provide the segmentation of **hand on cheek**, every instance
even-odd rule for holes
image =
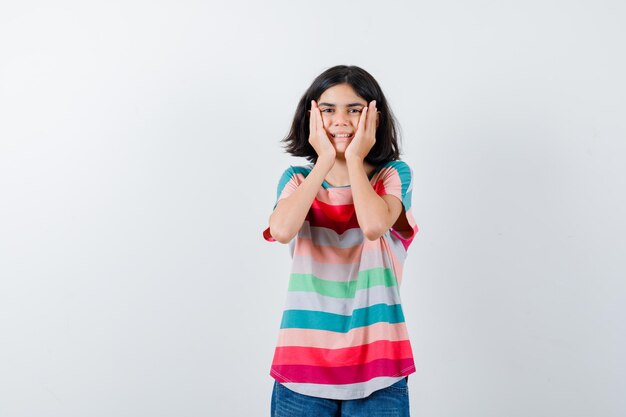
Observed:
[[[355,137],[346,150],[345,155],[346,159],[353,158],[361,160],[364,160],[376,142],[376,138],[375,136],[378,123],[378,114],[376,106],[376,102],[374,99],[368,106],[364,107],[360,117]]]
[[[311,104],[309,128],[310,129],[309,142],[318,156],[318,161],[334,162],[336,151],[329,139],[319,108],[316,102],[312,99]]]

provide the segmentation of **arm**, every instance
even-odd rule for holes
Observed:
[[[363,166],[363,161],[356,158],[349,158],[347,162],[356,214],[360,226],[365,236],[369,240],[375,240],[379,238],[391,228],[399,219],[403,211],[402,203],[397,197],[390,195],[379,196],[372,187]]]
[[[312,100],[309,126],[310,130],[309,142],[317,153],[318,157],[314,167],[306,178],[290,196],[279,201],[269,219],[270,233],[275,240],[281,243],[289,243],[300,229],[318,191],[325,177],[333,166],[335,161],[336,153],[324,129],[321,114],[316,102]]]
[[[280,200],[269,218],[270,235],[277,241],[281,243],[288,243],[297,233],[300,229],[318,191],[325,177],[333,165],[319,160],[306,178],[290,196]]]
[[[352,191],[357,220],[367,240],[377,240],[394,225],[404,229],[408,226],[404,216],[400,216],[404,211],[402,201],[395,196],[389,195],[379,196],[371,186],[363,165],[365,158],[376,142],[375,136],[378,120],[376,102],[372,101],[363,110],[359,122],[357,133],[353,141],[346,150],[345,154]]]

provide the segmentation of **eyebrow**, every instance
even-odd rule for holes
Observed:
[[[346,107],[358,107],[356,106],[363,107],[367,105],[362,103],[358,103],[354,102],[356,103],[351,103],[346,105]],[[335,107],[336,107],[336,105],[331,103],[321,102],[323,103],[318,103],[318,106]]]

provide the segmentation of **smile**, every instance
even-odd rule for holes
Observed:
[[[351,138],[353,135],[350,133],[337,133],[335,134],[331,134],[333,138]]]

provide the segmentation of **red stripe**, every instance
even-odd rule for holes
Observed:
[[[276,241],[271,234],[270,229],[270,227],[266,227],[268,228],[263,231],[263,236],[266,241],[270,242],[274,242]]]
[[[382,195],[386,194],[383,180],[378,180],[373,186],[373,188],[378,195]]]
[[[350,216],[345,220],[336,220],[333,218],[328,216],[328,213],[321,209],[312,207],[309,211],[306,217],[311,226],[324,227],[333,230],[339,234],[343,234],[346,230],[360,227],[356,216],[356,212],[353,209]],[[342,213],[342,216],[347,216],[346,213]]]
[[[321,211],[330,219],[343,222],[348,221],[355,213],[354,204],[330,204],[319,200],[315,198],[312,203],[311,208]],[[383,195],[386,194],[383,180],[378,180],[373,186],[374,191],[379,195]]]
[[[312,209],[317,210],[325,215],[329,219],[339,222],[344,222],[349,221],[351,217],[355,215],[355,211],[354,204],[338,205],[333,205],[314,199],[314,200],[311,206]]]
[[[380,340],[364,345],[335,349],[317,348],[297,346],[276,347],[273,363],[275,365],[302,365],[325,366],[346,366],[363,364],[379,359],[400,359],[413,357],[410,342],[407,340],[398,341]]]
[[[285,383],[293,382],[298,383],[339,384],[346,384],[363,382],[368,381],[374,378],[384,376],[395,377],[408,375],[415,371],[413,357],[399,360],[380,359],[361,365],[333,367],[321,367],[305,365],[279,365],[273,366],[270,373],[278,382]]]
[[[310,222],[311,226],[324,227],[333,230],[339,234],[343,234],[347,230],[360,227],[357,218],[354,204],[333,205],[320,201],[316,198],[313,202],[311,207],[305,219]],[[383,180],[379,180],[372,187],[378,195],[382,195],[386,194]]]

